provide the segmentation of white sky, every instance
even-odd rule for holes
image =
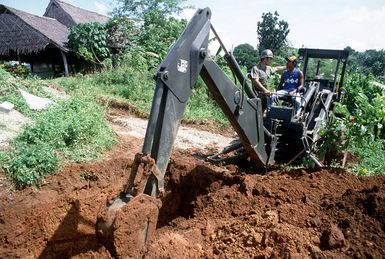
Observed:
[[[228,48],[234,47],[242,43],[248,43],[254,46],[258,45],[257,34],[257,22],[261,20],[262,13],[278,11],[280,18],[288,22],[290,31],[288,39],[294,47],[325,48],[338,49],[350,46],[354,49],[361,51],[368,49],[385,49],[385,0],[319,0],[315,1],[293,0],[227,0],[217,1],[201,0],[197,1],[193,0],[188,2],[200,7],[210,6],[212,13],[212,23],[227,45]]]
[[[257,22],[261,20],[262,13],[278,11],[280,18],[288,22],[290,31],[288,39],[294,47],[324,48],[339,49],[350,46],[354,49],[361,51],[368,49],[385,49],[385,0],[319,0],[315,1],[297,0],[188,0],[182,4],[187,5],[192,5],[198,8],[210,7],[212,11],[212,23],[228,49],[243,43],[248,43],[255,47],[257,46]],[[43,14],[50,0],[0,0],[0,4],[4,4],[11,7],[39,15]],[[105,14],[112,10],[113,0],[63,0],[69,3],[90,10]],[[184,13],[190,17],[195,11],[188,10]]]

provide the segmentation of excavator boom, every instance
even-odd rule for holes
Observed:
[[[211,25],[210,21],[211,13],[210,8],[198,10],[180,37],[170,50],[165,59],[160,65],[156,74],[156,87],[155,91],[142,152],[151,156],[156,162],[160,175],[156,177],[159,190],[163,190],[163,178],[182,117],[188,100],[199,75],[200,75],[211,92],[213,97],[223,111],[238,134],[243,145],[251,159],[256,163],[263,165],[267,164],[268,158],[264,146],[265,145],[263,127],[263,123],[261,103],[259,98],[243,98],[244,95],[208,55],[208,44]],[[232,70],[237,64],[232,63]]]

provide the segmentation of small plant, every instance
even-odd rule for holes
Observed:
[[[25,146],[23,150],[16,150],[17,153],[13,155],[15,157],[10,160],[4,168],[7,175],[11,180],[15,183],[16,187],[20,189],[30,185],[37,185],[41,184],[45,176],[55,173],[58,169],[59,159],[52,148],[42,144],[37,145],[29,145]]]
[[[88,95],[77,95],[66,101],[59,102],[42,113],[36,116],[36,120],[34,124],[28,125],[23,130],[12,142],[12,152],[8,156],[3,156],[3,160],[2,167],[10,178],[19,189],[30,185],[39,185],[43,181],[44,177],[57,171],[59,165],[59,161],[81,161],[95,158],[114,143],[114,137],[110,128],[109,128],[103,115],[103,110]]]

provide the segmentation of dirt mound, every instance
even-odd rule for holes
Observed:
[[[93,254],[106,258],[110,253],[98,243],[95,234],[95,226],[97,214],[101,206],[105,206],[107,198],[119,192],[128,177],[134,154],[139,151],[140,140],[133,139],[129,141],[124,141],[106,156],[105,160],[97,161],[91,164],[82,163],[69,165],[63,168],[59,174],[46,178],[46,182],[40,189],[30,188],[17,192],[10,189],[0,192],[0,258],[59,258],[82,257],[87,258]]]
[[[323,258],[360,257],[379,258],[385,253],[384,213],[385,209],[385,176],[362,178],[334,169],[315,171],[294,170],[287,172],[275,172],[265,175],[242,174],[203,164],[194,165],[186,157],[171,165],[170,172],[169,187],[172,193],[179,193],[178,198],[172,195],[171,202],[164,202],[162,209],[167,212],[167,217],[161,217],[160,228],[147,253],[147,257],[188,257],[194,250],[194,257],[225,258],[302,258],[306,257]],[[189,240],[189,247],[182,246],[179,250],[171,236],[178,240]],[[172,249],[161,249],[167,241]]]
[[[385,176],[369,177],[357,177],[339,170],[331,169],[316,171],[294,170],[286,172],[273,172],[263,175],[243,171],[235,166],[220,167],[198,160],[191,151],[174,151],[166,179],[166,191],[162,199],[158,225],[152,240],[146,246],[143,256],[147,258],[329,258],[358,257],[381,258],[385,253]],[[105,205],[106,200],[120,192],[128,177],[135,153],[139,151],[140,140],[131,138],[109,153],[104,160],[88,164],[83,163],[68,165],[57,175],[48,178],[46,184],[39,189],[31,188],[18,192],[12,191],[0,192],[0,258],[107,258],[112,256],[96,239],[95,226],[98,210]]]

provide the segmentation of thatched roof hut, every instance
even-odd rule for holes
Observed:
[[[43,77],[49,77],[63,74],[68,75],[70,70],[77,71],[84,65],[84,61],[79,59],[76,55],[69,50],[67,46],[69,32],[69,28],[75,24],[93,22],[106,23],[109,17],[76,7],[59,0],[51,0],[43,17],[31,14],[0,4],[0,60],[17,60],[31,64],[32,72]]]
[[[70,27],[77,24],[94,22],[105,23],[108,21],[109,17],[94,12],[79,8],[59,0],[51,0],[45,11],[44,16],[53,18],[57,20],[68,27]]]
[[[50,45],[55,47],[67,53],[69,49],[65,46],[68,39],[69,32],[68,28],[56,20],[51,18],[38,16],[21,11],[4,5],[0,5],[0,22],[1,26],[0,31],[0,56],[7,56],[13,52],[17,54],[28,54],[40,52]]]

